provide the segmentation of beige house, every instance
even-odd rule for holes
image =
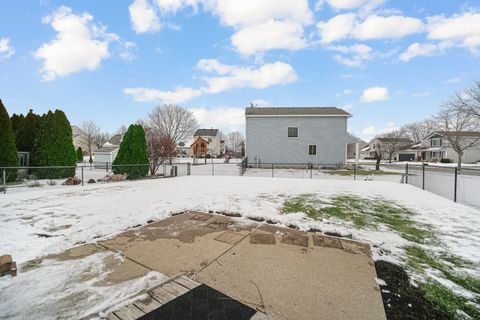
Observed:
[[[77,126],[71,126],[72,130],[73,146],[74,144],[75,150],[79,148],[80,146],[82,150],[85,155],[88,149],[88,140],[84,132]],[[94,148],[94,146],[91,147]]]
[[[466,132],[436,131],[428,135],[420,142],[406,146],[400,149],[397,154],[399,161],[417,161],[438,162],[446,159],[452,162],[458,162],[458,154],[451,146],[448,138],[458,136],[462,144],[469,147],[464,152],[462,158],[462,163],[476,163],[480,161],[480,132]]]

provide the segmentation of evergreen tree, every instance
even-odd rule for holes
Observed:
[[[121,143],[119,151],[117,156],[113,162],[114,174],[127,174],[129,179],[133,179],[147,175],[149,166],[149,163],[146,145],[145,134],[143,127],[140,125],[130,125]]]
[[[50,111],[43,117],[43,124],[34,143],[33,154],[32,160],[35,166],[68,166],[72,168],[61,168],[37,169],[36,171],[38,178],[49,178],[49,179],[70,177],[75,175],[75,171],[77,156],[73,144],[71,126],[64,112],[56,109],[54,113]]]
[[[35,140],[37,137],[40,129],[42,125],[42,117],[34,113],[31,108],[24,121],[24,125],[19,130],[17,133],[17,147],[19,151],[23,151],[32,153],[34,145]]]
[[[79,146],[76,151],[77,159],[78,162],[82,162],[83,160],[83,151],[81,147]]]
[[[14,167],[19,165],[19,161],[16,147],[15,142],[15,138],[10,118],[1,100],[0,101],[0,167]],[[12,169],[6,171],[6,181],[14,181],[16,178],[16,170]],[[1,174],[0,180],[3,180],[3,169],[0,174]]]
[[[18,114],[13,114],[11,117],[12,129],[15,135],[19,134],[18,133],[23,127],[25,123],[25,118],[23,114],[17,115]]]

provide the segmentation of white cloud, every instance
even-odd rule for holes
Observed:
[[[349,38],[353,39],[362,40],[396,39],[420,32],[424,30],[424,24],[418,19],[410,17],[395,15],[386,17],[375,15],[369,15],[362,21],[358,15],[352,13],[338,15],[325,22],[319,22],[317,26],[322,42],[328,44],[340,40]]]
[[[309,7],[308,0],[284,0],[280,1],[276,0],[248,1],[229,0],[216,0],[212,1],[205,1],[205,7],[213,12],[220,17],[222,23],[228,26],[240,29],[247,26],[262,24],[269,20],[292,21],[306,25],[312,23],[313,15]]]
[[[132,61],[136,59],[134,52],[137,48],[135,43],[133,42],[126,41],[122,43],[121,47],[121,51],[119,54],[120,58],[123,60],[128,61]]]
[[[364,0],[326,0],[326,1],[332,8],[340,10],[346,10],[355,9],[361,6],[366,4],[368,1]]]
[[[470,49],[473,53],[478,53],[477,49],[480,45],[480,12],[464,12],[466,13],[453,15],[452,17],[438,16],[428,17],[428,38],[432,40],[438,40],[444,42],[451,42]]]
[[[382,87],[376,86],[364,90],[360,100],[363,103],[371,103],[376,102],[385,101],[390,99],[389,91],[386,87]]]
[[[274,85],[290,83],[297,81],[297,74],[291,65],[281,62],[277,62],[266,64],[258,68],[230,66],[221,64],[216,60],[200,60],[197,65],[197,68],[205,72],[210,72],[218,70],[222,70],[219,76],[205,77],[204,79],[208,85],[205,90],[208,93],[217,93],[234,88],[242,88],[247,87],[261,89]]]
[[[106,32],[104,27],[100,27],[91,23],[94,17],[87,13],[80,15],[75,15],[69,7],[62,6],[51,15],[43,18],[43,23],[49,24],[57,33],[56,38],[47,43],[45,43],[33,53],[35,58],[43,60],[43,65],[41,71],[46,82],[66,75],[84,70],[94,70],[98,68],[102,60],[109,58],[109,43],[113,41],[119,41],[118,35]]]
[[[0,60],[2,59],[6,59],[14,55],[15,54],[15,50],[14,49],[10,44],[10,39],[8,38],[0,38]]]
[[[183,103],[203,94],[202,90],[185,87],[178,87],[173,91],[161,91],[156,89],[148,88],[143,88],[137,87],[135,88],[126,88],[122,91],[126,94],[132,96],[134,101],[140,102],[161,101],[164,103]]]
[[[136,33],[155,32],[161,30],[161,25],[159,19],[155,10],[151,3],[147,0],[135,0],[129,7],[130,17],[133,29]]]
[[[345,89],[345,90],[336,94],[336,98],[337,97],[347,96],[350,95],[354,93],[354,90],[350,89]]]
[[[244,28],[235,33],[231,38],[231,41],[238,53],[245,55],[252,55],[258,53],[262,53],[274,49],[280,49],[297,50],[303,48],[307,45],[307,41],[303,37],[304,30],[302,25],[296,22],[271,20],[264,23],[258,24]]]
[[[455,78],[451,78],[446,81],[447,84],[452,84],[460,82],[462,80],[461,77],[453,77]]]
[[[218,128],[227,133],[231,131],[243,131],[245,123],[245,108],[220,107],[214,108],[205,108],[192,108],[190,109],[194,114],[201,127],[210,128]]]
[[[361,67],[365,61],[373,60],[374,56],[372,50],[372,48],[366,45],[362,44],[356,44],[348,47],[344,46],[333,46],[329,47],[329,49],[346,54],[351,54],[350,58],[342,55],[338,54],[334,56],[334,59],[340,63],[350,67]]]
[[[353,32],[354,38],[361,40],[388,39],[394,39],[401,38],[416,33],[422,32],[424,29],[424,24],[419,19],[410,17],[396,15],[392,16],[384,17],[376,15],[369,15],[367,19],[358,25]]]
[[[341,108],[345,110],[349,110],[353,108],[353,104],[347,104],[341,107]]]
[[[357,15],[353,13],[349,13],[347,14],[341,14],[334,17],[327,21],[323,22],[319,22],[317,25],[322,42],[327,44],[332,42],[346,38],[350,35],[354,27]]]
[[[217,59],[203,59],[198,62],[196,68],[206,74],[213,73],[214,75],[205,75],[202,79],[206,85],[199,88],[179,87],[173,91],[162,91],[157,89],[137,87],[125,88],[124,93],[132,96],[134,100],[139,102],[158,101],[173,103],[182,103],[204,94],[214,94],[237,88],[250,88],[263,89],[275,85],[287,84],[297,80],[297,75],[294,69],[288,64],[280,62],[269,63],[257,68],[249,67],[240,67],[233,65],[229,65],[221,64]]]
[[[421,56],[431,56],[443,53],[445,49],[451,46],[449,43],[438,43],[440,44],[427,43],[423,44],[417,42],[412,44],[400,55],[399,59],[405,62],[407,62],[414,58]]]

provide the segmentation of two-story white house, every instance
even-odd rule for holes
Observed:
[[[480,161],[480,132],[464,132],[442,131],[436,131],[429,134],[416,144],[402,148],[398,152],[398,156],[401,161],[411,160],[433,162],[437,162],[447,158],[451,162],[458,162],[458,154],[451,145],[449,141],[449,137],[454,139],[458,138],[461,144],[469,147],[463,152],[462,159],[462,163],[475,163]]]
[[[332,166],[345,164],[347,160],[347,144],[352,142],[352,136],[347,134],[347,119],[352,116],[344,110],[333,107],[249,107],[245,109],[246,125],[246,139],[245,154],[250,164],[314,164],[328,166]]]
[[[213,157],[216,157],[224,154],[224,144],[221,139],[220,132],[218,129],[197,129],[194,135],[194,142],[200,137],[208,142],[207,149],[207,154]]]

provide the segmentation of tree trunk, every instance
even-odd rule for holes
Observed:
[[[380,170],[380,167],[381,157],[377,156],[376,159],[376,163],[375,170],[378,170],[376,171]]]
[[[459,151],[458,156],[458,161],[457,166],[459,170],[461,167],[462,159],[462,155]]]

